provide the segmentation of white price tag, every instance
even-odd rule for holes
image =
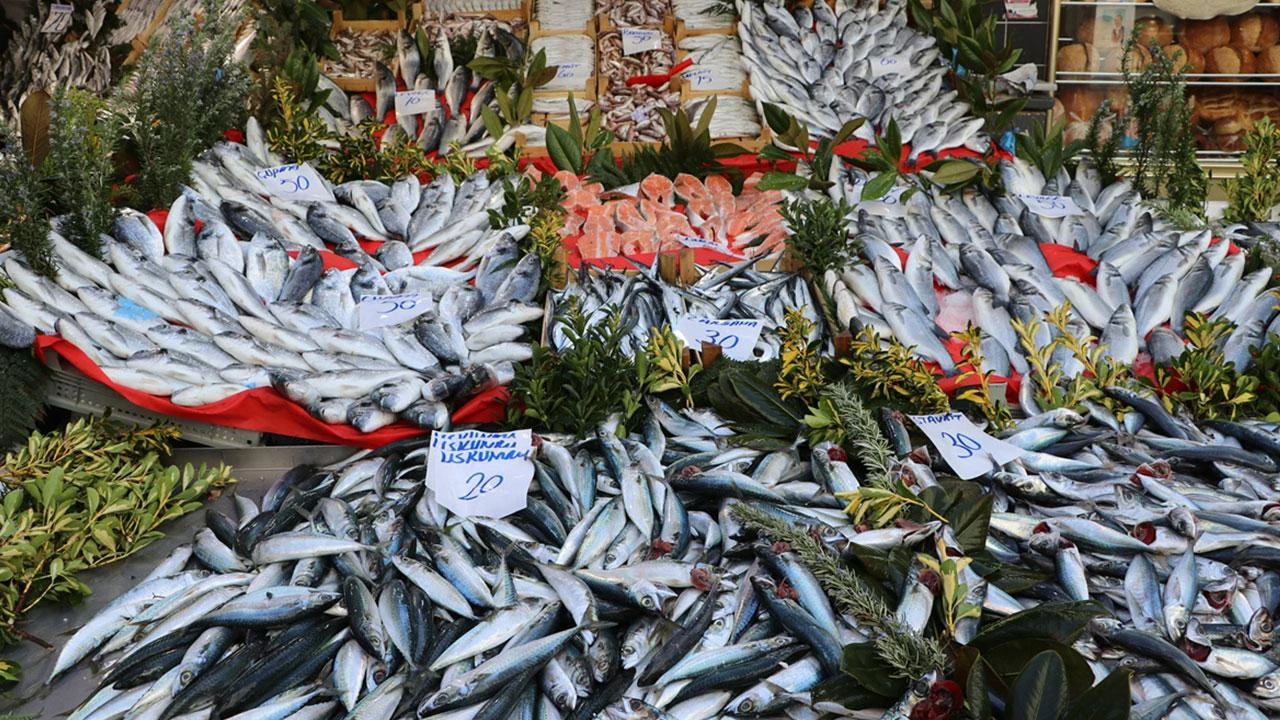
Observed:
[[[909,69],[909,60],[899,55],[891,55],[883,57],[870,59],[872,77],[881,77],[886,75],[903,73]]]
[[[642,107],[634,110],[630,115],[631,120],[637,124],[645,122],[649,116],[649,112],[648,108]]]
[[[295,163],[256,171],[256,175],[271,195],[292,200],[330,202],[336,200],[328,187],[312,167],[305,163],[299,164]]]
[[[630,28],[621,28],[621,34],[623,54],[629,56],[662,48],[662,31],[654,29]]]
[[[1032,212],[1043,217],[1059,218],[1071,215],[1079,215],[1083,213],[1078,205],[1070,197],[1045,195],[1017,194]]]
[[[70,28],[74,6],[70,4],[54,3],[50,8],[50,13],[40,31],[46,34],[59,34],[63,33]]]
[[[433,431],[431,438],[425,484],[435,492],[437,502],[459,516],[500,518],[526,508],[527,496],[533,475],[531,430],[526,429],[502,433],[490,433],[474,430],[454,432]]]
[[[755,360],[754,348],[763,327],[762,321],[754,319],[737,319],[731,320],[684,316],[677,321],[675,331],[685,344],[694,349],[699,349],[703,342],[719,345],[725,356],[735,360]]]
[[[586,80],[590,78],[591,70],[590,66],[586,63],[574,62],[576,63],[565,63],[558,65],[555,79],[568,81],[579,80]]]
[[[909,416],[940,452],[945,460],[961,479],[970,479],[988,473],[1022,455],[1023,450],[993,437],[978,428],[963,414],[952,412],[933,415],[913,415]]]
[[[678,242],[687,247],[697,249],[709,249],[726,255],[730,255],[736,257],[741,257],[732,251],[727,245],[711,240],[696,236],[690,236],[676,233],[675,237]]]
[[[370,329],[399,324],[414,319],[430,310],[433,305],[431,295],[403,294],[399,295],[373,296],[363,296],[357,305],[358,324],[361,329]]]
[[[434,90],[410,90],[397,92],[395,96],[395,111],[397,116],[405,116],[418,115],[430,112],[434,105]]]
[[[688,83],[691,90],[698,90],[713,89],[715,78],[713,72],[710,68],[693,68],[683,72],[682,77]]]

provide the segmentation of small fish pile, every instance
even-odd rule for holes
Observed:
[[[814,325],[812,340],[829,344],[825,326],[806,282],[794,273],[754,270],[755,261],[745,261],[735,265],[709,267],[694,284],[688,287],[672,287],[656,275],[656,260],[652,267],[636,265],[640,272],[629,274],[582,265],[575,281],[552,296],[552,305],[558,311],[549,330],[550,345],[563,350],[568,344],[560,318],[571,302],[594,322],[600,322],[607,313],[615,311],[622,313],[624,327],[631,328],[623,349],[630,354],[644,345],[649,337],[665,324],[676,330],[680,318],[687,316],[730,320],[754,319],[763,321],[762,331],[753,352],[759,360],[776,359],[782,346],[775,332],[785,324],[785,311],[800,308]]]
[[[384,49],[395,42],[396,33],[389,31],[360,31],[349,28],[342,28],[332,39],[339,55],[338,59],[326,59],[324,66],[324,73],[333,78],[368,78],[374,76],[375,65],[384,55]]]
[[[533,20],[537,21],[542,30],[563,31],[588,31],[594,16],[594,7],[593,0],[536,0],[533,7]],[[585,56],[579,56],[574,60],[585,61]],[[549,61],[548,65],[556,64]]]
[[[489,12],[518,10],[522,7],[520,0],[429,0],[423,4],[428,15],[466,13],[485,13]]]
[[[670,0],[599,0],[596,4],[596,15],[604,17],[615,27],[659,27],[672,12]]]
[[[672,0],[672,9],[675,17],[683,22],[686,29],[705,30],[711,29],[722,30],[731,30],[735,18],[732,13],[722,12],[720,3],[716,0]]]
[[[674,182],[662,176],[652,175],[639,182],[635,197],[624,196],[602,199],[603,187],[598,183],[586,183],[571,173],[561,172],[556,175],[566,190],[566,223],[561,236],[576,241],[576,248],[583,259],[600,258],[679,249],[682,245],[675,237],[681,235],[702,239],[723,247],[725,252],[754,257],[781,250],[788,234],[779,213],[782,194],[778,191],[757,189],[758,173],[746,179],[741,194],[735,197],[729,182],[723,176],[713,175],[702,181],[690,175],[678,174]],[[677,197],[684,208],[677,210]]]
[[[117,13],[120,23],[113,32],[110,38],[110,44],[115,45],[130,43],[151,26],[164,8],[165,4],[164,0],[132,0]]]
[[[1244,254],[1230,254],[1229,242],[1215,241],[1210,230],[1183,232],[1169,226],[1146,207],[1126,180],[1104,188],[1090,163],[1081,161],[1074,177],[1064,172],[1046,181],[1034,167],[1017,158],[1000,166],[1009,194],[990,199],[976,191],[941,197],[919,192],[891,213],[858,212],[857,226],[865,262],[824,276],[841,325],[869,325],[914,347],[918,355],[951,371],[955,366],[943,340],[972,320],[983,333],[984,369],[1007,377],[1012,370],[1025,375],[1030,366],[1010,320],[1038,321],[1037,346],[1045,346],[1055,333],[1043,316],[1069,302],[1075,335],[1095,334],[1111,360],[1128,366],[1144,351],[1160,364],[1183,352],[1183,319],[1192,311],[1230,320],[1237,328],[1223,340],[1222,349],[1239,370],[1248,367],[1251,348],[1257,348],[1269,332],[1280,332],[1280,293],[1265,289],[1273,270],[1265,267],[1243,277]],[[1087,283],[1072,277],[1055,277],[1042,246],[1069,246],[1097,263]],[[1041,216],[1019,195],[1069,196],[1081,213],[1060,218]],[[1084,370],[1079,362],[1065,352],[1059,361],[1068,378]],[[1022,402],[1034,409],[1032,382],[1023,382]],[[856,182],[847,177],[840,183],[850,195]]]
[[[666,74],[674,63],[674,48],[671,38],[664,34],[660,36],[660,48],[630,55],[625,54],[621,30],[613,30],[598,35],[598,72],[606,84],[598,101],[603,115],[603,125],[622,141],[660,142],[666,135],[660,115],[655,110],[659,108],[674,112],[679,108],[680,93],[665,86],[656,88],[645,84],[631,86],[626,84],[627,79],[636,76]]]
[[[707,77],[698,79],[696,84],[690,83],[690,89],[699,92],[715,92],[719,91],[740,92],[747,81],[747,72],[742,57],[742,45],[735,35],[706,34],[688,36],[679,41],[680,58],[693,57],[695,65],[685,73],[686,84],[690,82],[688,73],[706,71]]]
[[[542,438],[527,508],[500,520],[453,516],[424,485],[425,442],[399,443],[328,468],[296,466],[272,486],[258,504],[236,496],[237,519],[211,508],[205,528],[65,641],[52,668],[54,679],[90,658],[106,663],[101,686],[72,716],[78,720],[131,717],[284,717],[423,718],[614,717],[712,718],[728,712],[777,714],[807,704],[806,692],[839,667],[839,646],[859,634],[835,612],[813,575],[792,552],[764,543],[745,543],[732,508],[743,502],[822,528],[824,537],[855,533],[830,491],[856,481],[843,462],[801,462],[791,451],[768,454],[724,445],[727,429],[709,412],[678,412],[655,399],[645,432],[620,439],[607,425],[592,439],[575,445]]]
[[[829,137],[852,117],[868,118],[855,137],[873,141],[875,129],[887,127],[891,119],[899,125],[903,142],[910,144],[914,154],[961,146],[984,153],[990,142],[981,132],[982,120],[968,115],[969,106],[943,87],[947,68],[932,39],[907,26],[907,3],[903,0],[888,0],[883,10],[877,0],[860,0],[842,5],[838,15],[824,2],[798,8],[792,13],[776,0],[739,0],[738,32],[751,77],[751,95],[757,101],[775,103],[805,124],[815,136]]]
[[[8,121],[12,127],[27,93],[33,89],[76,88],[96,94],[105,94],[111,83],[111,63],[110,48],[114,41],[109,41],[102,31],[110,11],[105,0],[98,0],[90,8],[72,11],[74,27],[83,27],[74,40],[65,40],[66,33],[50,34],[41,32],[51,11],[47,4],[33,8],[9,38],[0,56],[0,120]]]
[[[1280,429],[1273,423],[1213,421],[1203,428],[1167,413],[1157,400],[1118,388],[1106,390],[1127,411],[1121,418],[1091,402],[1087,418],[1062,408],[1023,421],[1003,439],[1025,450],[1024,458],[985,479],[995,498],[986,548],[995,559],[1051,572],[1054,579],[1031,590],[1041,600],[1096,600],[1108,610],[1074,646],[1086,657],[1098,678],[1117,667],[1132,668],[1133,717],[1207,717],[1261,720],[1280,712],[1280,661],[1273,619],[1280,608],[1280,532],[1276,525],[1274,480],[1280,460]]]

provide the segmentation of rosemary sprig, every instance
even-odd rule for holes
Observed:
[[[809,534],[806,528],[793,526],[758,509],[740,503],[734,505],[733,511],[746,527],[774,541],[787,543],[819,581],[842,612],[851,616],[861,625],[875,634],[872,641],[880,658],[884,660],[892,677],[914,679],[934,670],[950,671],[951,659],[943,645],[936,639],[921,635],[899,622],[896,616],[872,586],[858,576]]]
[[[873,484],[884,487],[891,486],[891,475],[894,453],[887,439],[883,436],[873,415],[853,389],[844,383],[838,383],[829,387],[827,394],[835,408],[846,437],[864,466],[871,472],[867,479]]]

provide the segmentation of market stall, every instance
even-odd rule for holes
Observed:
[[[1034,78],[976,2],[539,2],[294,4],[200,5],[71,6],[72,25],[21,35],[39,70],[4,94],[13,128],[0,145],[0,386],[14,401],[0,424],[0,642],[22,650],[0,660],[4,713],[81,718],[1028,718],[1266,718],[1280,712],[1280,658],[1272,617],[1280,610],[1280,225],[1280,130],[1262,120],[1270,10],[1192,18],[1184,7],[1061,2],[1054,9],[1058,123],[1013,130]],[[203,426],[349,447],[291,451],[274,471],[166,464],[186,429]],[[113,419],[41,420],[43,366],[116,397],[120,407],[183,424],[128,429]],[[133,46],[82,73],[77,54],[91,53],[106,8]],[[1231,163],[1239,176],[1217,189],[1200,163]],[[1224,220],[1205,212],[1210,191],[1226,197]],[[1230,82],[1232,118],[1211,115]],[[136,67],[116,86],[111,62]]]

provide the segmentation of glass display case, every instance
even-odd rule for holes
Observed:
[[[1261,3],[1244,13],[1201,20],[1183,20],[1147,2],[1055,0],[1051,30],[1050,74],[1056,85],[1054,116],[1066,118],[1068,139],[1082,138],[1105,100],[1120,108],[1128,101],[1123,69],[1139,72],[1151,62],[1151,43],[1183,69],[1192,100],[1198,154],[1205,165],[1232,168],[1242,148],[1242,134],[1264,116],[1280,124],[1280,4]],[[1142,43],[1136,47],[1127,43],[1136,28]]]

